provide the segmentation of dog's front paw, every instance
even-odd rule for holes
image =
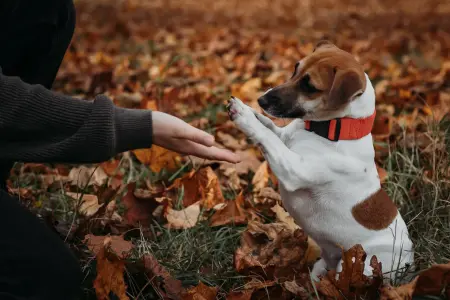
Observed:
[[[238,118],[248,116],[253,114],[251,108],[246,105],[239,99],[233,96],[232,96],[230,100],[228,101],[227,108],[229,116],[232,121],[234,121]]]
[[[260,123],[257,119],[253,111],[250,107],[246,105],[239,99],[235,97],[231,97],[228,103],[227,108],[230,119],[235,123],[237,127],[250,137],[253,137],[256,133],[257,128]]]

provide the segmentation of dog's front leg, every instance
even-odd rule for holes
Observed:
[[[246,135],[260,146],[262,151],[272,170],[287,191],[294,191],[298,189],[307,187],[325,182],[329,177],[325,169],[322,156],[308,157],[304,157],[291,151],[280,139],[277,135],[262,124],[255,116],[251,108],[245,105],[238,98],[232,98],[228,106],[230,118],[232,119],[239,129],[243,131]]]
[[[361,179],[366,170],[365,166],[358,160],[338,153],[329,153],[325,156],[320,153],[316,154],[301,155],[290,150],[280,139],[277,135],[262,124],[256,117],[251,108],[246,105],[240,100],[236,98],[232,98],[229,103],[228,108],[230,117],[240,130],[260,146],[262,151],[272,170],[278,178],[280,182],[287,191],[294,191],[303,188],[311,187],[338,179],[345,175],[349,175],[351,180],[356,180]]]

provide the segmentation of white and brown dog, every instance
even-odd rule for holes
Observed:
[[[233,96],[228,105],[229,115],[239,129],[259,145],[272,170],[280,182],[280,190],[284,206],[297,223],[318,243],[322,250],[321,259],[315,263],[312,272],[313,278],[325,274],[328,269],[341,270],[342,247],[346,250],[357,244],[362,245],[368,256],[364,272],[368,276],[372,275],[372,269],[369,265],[371,255],[376,255],[385,273],[392,279],[406,268],[413,265],[413,245],[409,237],[407,227],[396,206],[381,186],[374,159],[375,154],[371,133],[375,115],[375,92],[370,80],[353,56],[327,41],[318,42],[312,54],[297,62],[293,75],[287,82],[268,91],[258,99],[259,105],[267,114],[280,118],[295,118],[293,122],[282,128],[278,127],[268,118],[256,112]]]

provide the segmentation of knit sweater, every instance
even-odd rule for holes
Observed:
[[[152,147],[152,113],[148,110],[129,109],[117,107],[106,96],[98,95],[93,101],[81,100],[53,92],[40,85],[28,85],[16,77],[3,76],[0,67],[0,162],[10,162],[14,161],[31,162],[93,163],[107,160],[117,154],[128,150]]]

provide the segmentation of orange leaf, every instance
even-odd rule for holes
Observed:
[[[220,186],[218,178],[214,171],[210,167],[206,167],[197,171],[193,170],[181,178],[176,179],[172,185],[167,190],[177,189],[184,185],[184,193],[183,204],[185,208],[199,201],[202,207],[209,209],[213,208],[216,205],[225,201]]]
[[[112,176],[119,172],[118,171],[117,167],[118,168],[120,162],[121,161],[113,159],[115,160],[111,160],[104,162],[100,163],[99,165],[104,171],[108,176]]]
[[[244,197],[242,191],[234,201],[228,201],[225,207],[220,210],[216,211],[213,215],[210,220],[210,225],[214,227],[215,226],[220,226],[232,224],[238,225],[243,224],[247,222],[247,217],[244,208]]]
[[[154,145],[149,149],[138,149],[133,151],[133,152],[141,163],[148,166],[153,172],[157,173],[164,169],[170,171],[174,171],[179,167],[179,163],[181,159],[179,154],[156,145]]]
[[[218,289],[217,287],[211,287],[207,286],[201,282],[199,282],[199,284],[195,287],[194,287],[187,291],[187,293],[181,298],[184,300],[215,300],[217,295]]]
[[[102,300],[110,300],[109,294],[112,292],[121,300],[129,300],[129,298],[126,294],[127,287],[124,280],[125,261],[119,259],[116,255],[108,253],[104,246],[99,252],[96,258],[97,260],[97,275],[93,285],[97,295],[97,299]]]
[[[381,183],[383,183],[387,180],[388,176],[388,174],[386,170],[384,168],[380,167],[378,165],[376,166],[379,178]]]

